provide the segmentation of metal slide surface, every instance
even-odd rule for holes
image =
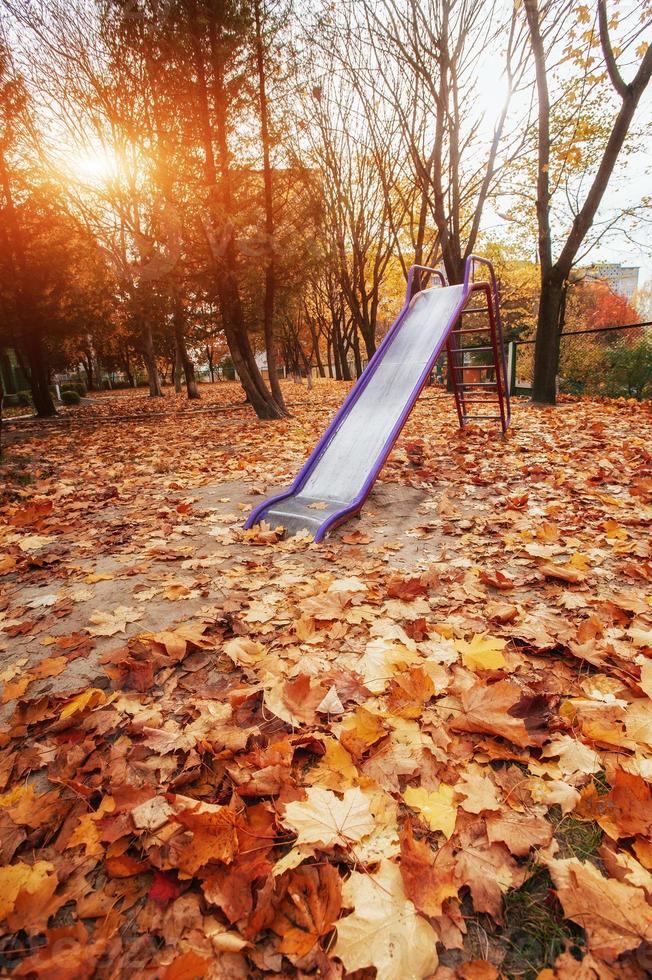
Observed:
[[[360,509],[409,414],[450,331],[454,325],[466,297],[463,285],[430,288],[417,293],[401,313],[372,360],[343,405],[290,489],[270,499],[255,509],[247,520],[247,528],[264,519],[273,526],[282,524],[290,535],[306,529],[319,541],[329,529]],[[325,508],[309,507],[314,503],[326,504]]]

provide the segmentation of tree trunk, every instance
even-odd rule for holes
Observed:
[[[42,338],[38,332],[30,332],[23,342],[24,351],[29,369],[29,382],[36,412],[39,417],[51,417],[57,414],[49,387],[49,378]]]
[[[151,324],[148,319],[144,326],[143,337],[143,349],[142,354],[148,376],[149,389],[150,397],[163,397],[163,393],[154,350]]]
[[[215,377],[214,358],[212,350],[207,346],[205,351],[206,355],[207,362],[209,367],[209,372],[210,376],[211,384],[214,383]]]
[[[2,446],[3,412],[4,390],[2,375],[0,372],[0,460],[2,456]]]
[[[370,324],[366,329],[361,330],[363,337],[366,352],[368,361],[369,359],[370,361],[376,350],[375,333],[376,327],[375,320],[372,327]]]
[[[266,243],[268,254],[265,275],[265,286],[263,310],[264,330],[268,375],[272,394],[279,407],[287,414],[286,408],[278,377],[274,332],[274,314],[276,278],[274,234],[275,230],[273,198],[273,178],[270,157],[270,140],[268,120],[268,106],[266,88],[266,75],[261,22],[260,0],[255,0],[254,6],[256,35],[256,54],[259,83],[259,100],[263,162]]]
[[[175,336],[175,354],[172,369],[172,380],[174,385],[175,393],[179,394],[181,391],[181,381],[183,370],[180,349]]]
[[[179,390],[181,381],[181,368],[185,377],[188,400],[201,399],[197,384],[194,366],[188,354],[185,339],[185,329],[184,314],[181,297],[175,296],[174,319],[175,344],[176,352],[176,372],[178,376]]]
[[[532,398],[535,403],[555,405],[556,400],[558,367],[560,346],[560,320],[563,302],[564,284],[558,277],[550,275],[542,283],[540,296],[535,344]]]
[[[87,380],[87,387],[89,391],[93,390],[94,382],[93,360],[92,352],[82,356],[82,361]]]
[[[359,335],[356,325],[352,325],[353,335],[353,343],[354,359],[356,371],[356,377],[359,378],[363,371],[360,348]]]
[[[333,348],[332,337],[329,335],[327,335],[326,342],[326,354],[329,374],[329,378],[333,378],[334,374],[333,361],[334,363],[333,352]]]

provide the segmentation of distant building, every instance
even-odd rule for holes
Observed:
[[[614,263],[598,263],[577,271],[582,278],[602,281],[606,283],[612,291],[624,297],[631,302],[638,285],[639,267],[629,267]]]

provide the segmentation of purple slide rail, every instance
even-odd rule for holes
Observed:
[[[494,301],[487,304],[495,310],[497,328],[500,328],[497,285],[493,269],[490,262],[477,256],[469,256],[466,261],[463,287],[456,287],[460,292],[460,298],[447,319],[446,326],[425,365],[418,377],[401,413],[399,414],[360,489],[351,501],[338,501],[335,511],[324,515],[324,519],[315,530],[314,541],[321,541],[329,531],[360,511],[399,434],[404,426],[417,398],[426,384],[436,361],[470,296],[480,290]],[[267,499],[253,509],[246,521],[245,528],[249,528],[263,519],[277,505],[299,494],[343,421],[352,412],[403,325],[412,305],[412,292],[415,274],[425,273],[438,279],[440,287],[447,288],[446,278],[441,271],[425,266],[415,265],[410,268],[407,281],[405,302],[394,323],[370,360],[365,370],[346,398],[309,457],[288,489]],[[475,265],[479,263],[486,264],[490,270],[491,282],[474,282]],[[283,519],[272,513],[271,520],[281,523]],[[311,517],[313,521],[319,516],[313,511]],[[418,293],[423,287],[420,280]]]

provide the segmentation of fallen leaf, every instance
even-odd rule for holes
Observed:
[[[406,897],[399,869],[389,861],[383,861],[377,871],[373,874],[354,871],[342,887],[343,906],[353,908],[353,913],[337,922],[337,941],[331,953],[340,958],[348,972],[375,966],[377,980],[423,980],[436,970],[438,963],[436,948],[437,936],[430,924],[417,914],[414,904]]]
[[[652,907],[648,904],[643,890],[603,876],[594,865],[571,858],[565,860],[548,858],[545,863],[549,870],[565,915],[586,930],[589,950],[597,956],[611,962],[627,951],[637,949],[640,944],[652,937]]]
[[[337,845],[346,846],[359,840],[374,829],[374,822],[368,798],[356,787],[345,790],[341,799],[333,792],[317,787],[306,789],[307,800],[303,801],[294,801],[286,805],[283,822],[297,833],[297,844],[319,844],[325,847]]]
[[[494,670],[506,666],[506,662],[502,652],[506,645],[506,641],[486,634],[474,635],[470,642],[459,640],[455,642],[455,647],[462,655],[462,661],[465,667],[472,670]]]
[[[305,956],[310,952],[322,936],[331,931],[341,911],[341,879],[335,868],[328,864],[316,865],[304,865],[285,874],[278,882],[277,888],[284,896],[279,905],[271,927],[281,938],[280,951],[288,955]]]
[[[436,791],[430,791],[422,787],[408,787],[403,795],[406,804],[417,810],[421,814],[431,830],[443,832],[448,839],[454,832],[457,815],[457,806],[454,802],[455,794],[454,788],[442,782]]]

